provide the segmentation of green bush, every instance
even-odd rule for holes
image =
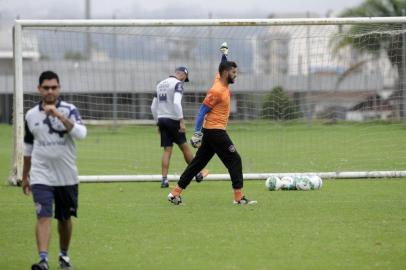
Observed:
[[[85,57],[81,52],[75,51],[66,51],[64,55],[64,59],[69,60],[76,60],[74,61],[84,60],[85,58]]]
[[[299,118],[300,115],[298,111],[297,107],[292,100],[283,89],[282,87],[278,86],[273,88],[271,92],[265,97],[264,102],[262,106],[262,116],[264,119],[277,120],[290,120]]]

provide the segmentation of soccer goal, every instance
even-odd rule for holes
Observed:
[[[226,41],[230,48],[229,59],[238,63],[239,73],[235,83],[231,86],[231,111],[228,132],[242,158],[245,179],[262,179],[270,175],[298,174],[309,173],[325,177],[406,177],[406,86],[405,82],[406,46],[406,17],[386,18],[360,18],[209,20],[17,20],[14,27],[14,108],[13,115],[14,137],[10,182],[16,184],[22,175],[23,157],[24,113],[40,100],[37,92],[38,76],[42,71],[53,70],[60,75],[62,99],[77,106],[88,128],[88,138],[78,143],[78,164],[81,181],[137,181],[160,180],[162,148],[150,108],[156,84],[172,74],[177,66],[188,66],[190,81],[184,85],[183,108],[187,124],[187,138],[192,135],[196,113],[216,74],[220,58],[219,46]],[[180,152],[175,148],[170,167],[170,179],[176,179],[186,166]],[[227,171],[216,157],[208,166],[210,172],[209,179],[228,179]]]

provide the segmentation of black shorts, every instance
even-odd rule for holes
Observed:
[[[31,188],[38,218],[43,217],[52,217],[53,203],[55,201],[55,212],[54,217],[57,219],[62,221],[67,220],[72,216],[77,216],[78,200],[78,185],[64,186],[51,186],[39,184],[33,184]]]
[[[173,146],[173,142],[179,145],[186,143],[186,137],[185,133],[183,133],[179,132],[180,126],[180,121],[167,118],[159,118],[158,120],[158,124],[160,133],[161,141],[161,147],[166,147]]]

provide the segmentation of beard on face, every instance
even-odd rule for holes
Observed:
[[[234,79],[230,76],[228,76],[228,80],[227,80],[229,84],[233,84],[234,83]]]

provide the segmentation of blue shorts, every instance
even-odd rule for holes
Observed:
[[[179,145],[186,143],[186,137],[185,133],[183,133],[179,132],[180,126],[180,121],[175,120],[167,118],[160,118],[158,119],[158,123],[161,139],[161,147],[166,147],[173,146],[173,142]]]
[[[39,184],[33,184],[31,188],[36,209],[37,217],[52,217],[53,203],[55,203],[55,210],[54,217],[57,219],[62,221],[70,219],[71,216],[77,216],[78,200],[78,185],[64,186],[50,186]]]

